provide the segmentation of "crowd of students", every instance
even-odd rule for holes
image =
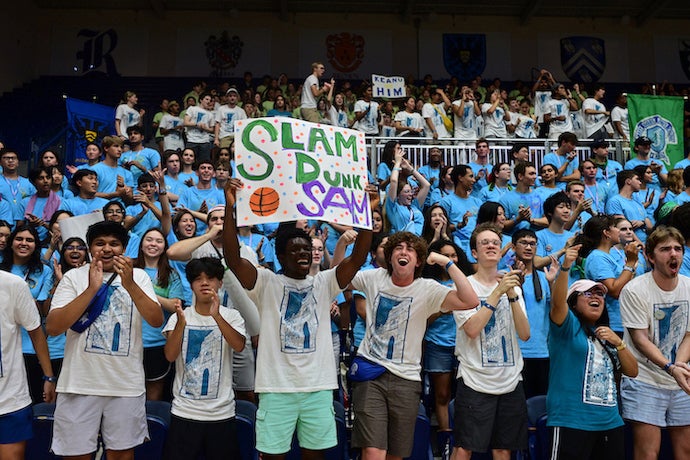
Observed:
[[[86,147],[84,165],[61,166],[58,151],[45,151],[26,178],[20,175],[17,151],[0,149],[0,270],[17,276],[2,275],[2,366],[0,370],[0,458],[22,458],[31,403],[57,400],[53,451],[61,455],[87,458],[96,449],[99,430],[110,458],[126,458],[147,437],[142,401],[164,399],[172,387],[172,420],[165,458],[192,458],[202,450],[208,459],[237,455],[233,422],[235,397],[257,402],[257,448],[267,458],[278,458],[289,450],[295,428],[305,458],[314,458],[337,442],[331,400],[339,387],[341,346],[357,353],[349,368],[354,416],[352,447],[361,448],[362,458],[405,457],[411,450],[423,374],[430,375],[440,446],[452,447],[455,460],[490,450],[499,459],[527,446],[526,397],[548,393],[550,426],[554,426],[554,458],[587,458],[595,450],[611,458],[623,458],[617,376],[623,375],[623,415],[635,422],[635,447],[649,454],[650,426],[687,427],[686,415],[665,420],[624,402],[657,395],[654,385],[673,391],[670,402],[686,404],[689,353],[684,338],[690,316],[685,275],[690,273],[690,257],[683,254],[689,234],[690,168],[681,161],[671,172],[650,156],[651,142],[646,136],[632,140],[634,156],[623,165],[609,158],[608,143],[600,137],[590,144],[591,155],[581,160],[574,152],[579,138],[569,130],[558,134],[554,151],[544,156],[538,172],[524,145],[515,144],[509,163],[490,161],[490,139],[478,138],[469,164],[444,165],[441,144],[430,149],[425,165],[412,165],[400,140],[388,141],[370,187],[373,229],[359,231],[343,225],[308,220],[238,228],[234,213],[234,194],[243,184],[235,177],[232,121],[242,116],[237,108],[238,89],[226,89],[227,107],[213,115],[213,95],[199,91],[200,109],[189,109],[174,126],[160,119],[161,150],[146,147],[134,92],[117,113],[116,134]],[[60,221],[100,210],[105,221],[92,225],[86,234],[62,238]],[[647,315],[637,282],[656,283],[659,300]],[[333,93],[334,82],[319,86],[323,64],[315,63],[315,93]],[[404,131],[405,137],[441,127],[432,123]],[[454,433],[447,408],[455,395]],[[360,118],[355,105],[355,126],[371,113],[371,103]],[[341,343],[341,331],[352,329],[352,340]],[[319,109],[305,113],[320,123]],[[681,435],[674,437],[682,450],[687,443]],[[413,113],[409,98],[401,112]]]

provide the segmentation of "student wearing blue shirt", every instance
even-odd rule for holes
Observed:
[[[182,307],[183,287],[179,274],[170,266],[166,253],[169,245],[161,228],[151,228],[142,235],[137,258],[133,263],[133,267],[144,269],[151,279],[158,300],[161,305],[166,322],[178,306]],[[144,349],[144,367],[146,382],[146,394],[147,400],[161,400],[170,369],[170,365],[164,355],[165,338],[162,334],[163,326],[152,327],[145,320],[142,324],[142,334]]]
[[[501,197],[500,202],[505,211],[506,217],[506,221],[504,229],[505,233],[512,235],[516,230],[534,227],[533,230],[548,226],[548,221],[543,215],[543,203],[540,197],[532,191],[537,175],[536,169],[533,163],[529,162],[520,162],[515,166],[514,171],[517,182],[515,189],[506,193]]]
[[[480,200],[483,203],[490,201],[498,202],[501,196],[507,192],[512,190],[513,188],[510,183],[511,169],[510,165],[505,162],[500,162],[493,166],[492,172],[489,176],[488,185],[482,188],[478,193],[473,192]]]
[[[105,156],[103,160],[90,168],[98,174],[98,196],[107,200],[117,199],[127,203],[131,202],[133,193],[133,189],[136,185],[131,172],[121,166],[117,165],[122,154],[122,149],[123,141],[119,137],[111,136],[107,136],[103,139],[102,146]]]
[[[619,189],[619,194],[612,197],[607,201],[606,209],[606,213],[615,217],[624,217],[630,221],[637,237],[643,243],[646,241],[647,231],[652,229],[652,224],[649,218],[647,218],[645,209],[643,205],[633,198],[633,193],[640,190],[641,180],[637,173],[633,170],[625,170],[618,173],[617,178],[617,182]]]
[[[177,203],[179,196],[187,187],[179,175],[181,164],[181,160],[179,152],[175,151],[165,151],[165,189],[168,193],[168,198],[171,203]]]
[[[53,286],[53,272],[50,266],[42,264],[40,257],[39,237],[36,231],[32,226],[25,224],[19,224],[10,235],[3,251],[3,259],[0,263],[0,269],[18,276],[26,282],[35,301],[38,309],[42,316],[46,316],[49,306],[50,292]],[[33,402],[42,402],[43,373],[31,340],[27,330],[21,329],[22,349],[26,364],[30,392]],[[64,357],[64,335],[48,338],[48,348],[51,359],[59,359]],[[56,362],[58,368],[55,372],[59,372],[59,363]]]
[[[429,374],[434,392],[434,407],[438,422],[438,445],[443,447],[449,442],[452,432],[450,427],[448,406],[452,396],[451,384],[458,366],[454,351],[455,347],[456,331],[455,321],[452,314],[443,314],[439,313],[431,317],[424,338],[424,347],[423,370]],[[466,276],[472,275],[474,271],[461,248],[448,240],[441,239],[429,245],[429,253],[439,253],[447,257],[461,269]],[[433,279],[446,286],[453,287],[453,281],[443,268],[437,265],[425,264],[422,274],[423,277]]]
[[[473,192],[477,193],[484,187],[488,186],[488,177],[493,167],[489,162],[489,158],[488,158],[490,150],[488,140],[484,138],[479,138],[475,143],[475,147],[476,161],[470,162],[469,165],[472,169],[476,181],[473,187]]]
[[[563,132],[558,137],[557,143],[558,147],[556,151],[545,155],[543,159],[543,164],[553,164],[557,169],[558,177],[557,181],[566,184],[570,181],[580,179],[580,173],[578,169],[578,161],[576,149],[578,140],[576,135],[571,132]]]
[[[144,135],[142,127],[134,125],[127,128],[127,133],[129,140],[130,150],[122,154],[118,162],[120,166],[122,166],[131,172],[135,183],[141,175],[152,170],[160,170],[161,162],[161,158],[158,151],[143,146]]]
[[[62,200],[61,204],[59,209],[71,212],[73,216],[77,216],[87,214],[96,210],[101,209],[108,203],[108,200],[97,196],[98,185],[99,183],[97,173],[89,169],[81,169],[76,172],[72,179],[73,184],[78,188],[78,195],[69,199]]]
[[[451,178],[455,187],[453,194],[446,195],[439,203],[445,210],[450,220],[450,225],[456,228],[454,235],[458,244],[466,253],[470,253],[469,240],[472,233],[476,225],[476,218],[481,202],[476,198],[470,195],[473,189],[475,182],[474,173],[469,165],[457,165],[452,169]]]
[[[377,181],[381,190],[385,190],[390,180],[391,168],[393,164],[396,152],[403,150],[398,140],[389,140],[384,146],[377,169],[376,178]]]
[[[597,168],[596,179],[598,183],[610,189],[615,189],[617,192],[616,174],[623,170],[623,166],[617,161],[609,159],[609,150],[608,152],[609,143],[603,139],[598,139],[590,144],[591,154],[591,159]],[[606,194],[610,195],[610,192]]]
[[[417,171],[411,165],[403,156],[403,150],[396,150],[393,169],[390,176],[390,183],[388,195],[385,203],[388,218],[391,224],[391,232],[408,231],[420,237],[424,224],[424,217],[421,210],[430,188],[429,182]],[[399,181],[400,174],[404,169],[407,176],[412,176],[420,186],[416,195],[407,181]]]
[[[596,212],[592,209],[592,200],[588,198],[584,198],[585,191],[584,184],[580,181],[570,181],[566,187],[566,194],[569,198],[571,202],[571,215],[569,221],[565,224],[564,228],[574,233],[580,233],[585,224]]]
[[[5,205],[1,205],[4,209],[0,209],[0,212],[9,210],[12,214],[12,217],[4,216],[0,216],[0,218],[6,219],[15,225],[24,219],[23,210],[21,203],[23,199],[36,193],[36,189],[27,178],[20,176],[18,172],[19,164],[18,154],[14,150],[8,149],[2,149],[0,152],[0,164],[2,167],[2,172],[0,175],[0,202],[5,201]]]
[[[622,338],[623,329],[618,298],[621,290],[635,275],[635,269],[638,260],[640,243],[636,241],[630,241],[625,246],[622,260],[618,251],[613,247],[620,242],[620,230],[615,226],[616,219],[606,215],[600,215],[592,218],[585,224],[584,233],[586,243],[582,252],[586,257],[584,266],[585,278],[602,283],[608,289],[605,297],[607,310],[609,318],[609,327]]]
[[[651,166],[653,174],[653,179],[650,186],[660,192],[662,187],[666,182],[668,172],[665,166],[661,161],[651,158],[650,157],[652,140],[645,136],[641,136],[635,140],[634,149],[636,156],[625,163],[624,168],[627,170],[631,170],[640,165]]]
[[[31,182],[36,188],[36,193],[23,199],[21,203],[21,207],[24,215],[24,221],[36,229],[39,235],[41,241],[46,240],[48,235],[47,222],[49,222],[53,214],[61,206],[61,200],[58,195],[51,191],[52,179],[48,167],[40,167],[30,171],[29,176]]]
[[[566,247],[568,240],[572,238],[574,234],[564,228],[566,223],[569,221],[571,213],[571,199],[563,192],[558,192],[547,199],[543,204],[544,214],[549,223],[548,227],[537,232],[538,244],[536,254],[543,258],[549,258],[550,256],[559,257],[563,254],[563,249]],[[539,264],[540,268],[545,265]]]
[[[210,209],[216,206],[225,204],[224,191],[212,186],[212,181],[215,171],[210,159],[201,162],[197,168],[198,183],[182,192],[178,201],[178,208],[184,208],[190,210],[197,220],[197,236],[205,233],[207,228],[206,221],[206,215]],[[205,205],[205,211],[203,206],[201,205]]]
[[[546,394],[548,388],[549,356],[547,344],[549,303],[551,295],[550,290],[550,284],[557,274],[558,264],[550,264],[549,270],[543,271],[535,268],[533,263],[538,243],[537,235],[532,230],[524,229],[513,233],[512,240],[517,267],[522,267],[523,278],[522,291],[525,301],[527,314],[530,324],[530,339],[526,341],[518,340],[523,355],[524,365],[522,373],[525,395],[528,399],[533,396]]]
[[[162,212],[162,205],[156,198],[156,193],[157,189],[155,179],[150,173],[146,173],[139,176],[137,192],[134,196],[135,204],[126,207],[125,226],[133,232],[141,237],[149,228],[160,226]],[[167,191],[161,191],[162,196],[167,196]]]
[[[190,187],[194,185],[198,182],[198,176],[196,173],[196,155],[195,151],[189,148],[185,148],[181,154],[181,170],[178,176],[179,180],[187,186]]]

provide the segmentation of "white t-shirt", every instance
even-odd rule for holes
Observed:
[[[397,112],[394,119],[395,122],[400,122],[401,126],[406,127],[410,127],[414,129],[424,129],[425,125],[424,121],[419,113],[415,112],[410,113],[404,110],[400,110],[402,111]],[[402,136],[414,135],[414,136],[424,133],[419,133],[407,131],[402,131],[397,135]]]
[[[5,271],[0,271],[0,415],[7,414],[29,406],[31,401],[22,351],[21,334],[21,327],[30,332],[40,327],[41,321],[36,304],[26,283],[22,278]]]
[[[227,105],[222,105],[216,112],[216,122],[220,124],[219,133],[219,140],[234,134],[234,125],[236,120],[242,120],[247,118],[246,113],[241,107],[236,106],[231,108]]]
[[[365,112],[369,109],[368,113],[360,120],[354,123],[353,128],[363,132],[366,134],[375,135],[379,133],[378,123],[379,105],[376,101],[367,102],[363,100],[359,100],[355,103],[354,112]]]
[[[550,112],[549,104],[552,99],[552,91],[535,91],[534,106],[534,113],[539,123],[543,122],[543,115]]]
[[[142,317],[129,294],[121,284],[120,276],[117,276],[109,288],[108,298],[99,317],[82,333],[67,329],[64,359],[57,386],[57,392],[101,396],[110,396],[133,397],[143,394],[145,390],[144,381],[142,333]],[[63,308],[86,290],[89,284],[89,264],[66,272],[54,294],[51,309]],[[144,270],[135,268],[133,272],[134,282],[157,304],[159,304],[150,278]],[[110,279],[111,273],[103,272],[103,283]]]
[[[248,293],[258,308],[261,320],[260,344],[257,356],[255,389],[256,393],[275,392],[279,393],[312,392],[337,388],[336,374],[331,331],[330,307],[333,300],[342,290],[337,283],[336,269],[326,270],[302,280],[275,274],[269,270],[258,268],[256,284]]]
[[[462,118],[454,114],[454,137],[464,139],[472,139],[476,138],[476,121],[477,117],[474,111],[474,103],[471,100],[463,105]],[[462,100],[457,100],[452,102],[453,105],[460,107]]]
[[[445,113],[445,104],[442,102],[438,104],[425,103],[422,108],[422,116],[425,120],[431,118],[433,124],[437,132],[439,138],[450,138],[451,136],[445,126],[441,113]],[[434,133],[426,133],[430,136]]]
[[[301,108],[317,108],[317,101],[312,91],[312,86],[316,85],[317,89],[319,88],[319,80],[313,73],[306,78],[302,88],[301,101]]]
[[[628,108],[623,108],[615,105],[611,112],[611,121],[614,122],[618,121],[621,122],[623,132],[625,133],[627,139],[630,139],[628,119]],[[620,138],[620,136],[614,128],[614,134],[616,138]]]
[[[206,421],[224,420],[235,416],[235,399],[232,387],[233,379],[233,350],[224,338],[215,320],[209,315],[201,315],[196,310],[194,305],[184,310],[186,324],[180,353],[175,361],[175,377],[172,390],[174,398],[172,402],[171,414],[191,420]],[[224,320],[240,334],[245,336],[244,322],[237,310],[221,306],[219,311]],[[162,332],[173,331],[177,323],[177,314],[173,313]]]
[[[652,277],[653,273],[649,272],[641,276],[635,278],[624,286],[619,298],[622,322],[625,329],[625,339],[632,353],[638,361],[639,370],[636,379],[643,382],[660,388],[671,389],[679,389],[675,379],[646,358],[641,352],[637,350],[627,328],[646,330],[648,337],[663,354],[669,362],[675,362],[675,355],[684,337],[686,332],[690,332],[690,279],[683,275],[678,275],[678,286],[672,291],[664,291],[660,289]]]
[[[484,121],[484,136],[489,137],[506,138],[507,136],[506,124],[504,119],[505,111],[502,107],[498,106],[495,109],[491,114],[487,112],[491,108],[492,104],[488,103],[484,103],[481,107],[482,114]]]
[[[573,126],[570,114],[569,101],[565,99],[552,99],[549,104],[551,118],[549,134],[549,138],[556,138],[560,134],[564,132],[573,132]],[[565,120],[558,120],[555,118],[561,116],[565,116]]]
[[[584,111],[588,109],[599,111],[605,111],[606,109],[602,103],[593,98],[586,98],[582,105],[582,112],[584,116],[585,134],[588,138],[594,133],[603,127],[608,120],[608,116],[604,114],[588,114]]]
[[[184,142],[182,136],[182,132],[179,130],[174,130],[163,136],[164,140],[164,150],[180,150],[184,149]],[[160,122],[160,128],[171,130],[183,124],[183,120],[179,117],[166,113],[162,118]]]
[[[198,124],[205,124],[207,128],[213,128],[215,125],[215,117],[213,112],[204,109],[198,106],[190,106],[185,113],[185,118],[188,116],[193,123]],[[193,143],[206,143],[210,142],[212,134],[196,127],[186,127],[187,141]]]
[[[117,107],[116,112],[115,119],[119,120],[120,132],[122,136],[128,136],[126,131],[128,127],[138,125],[140,120],[140,115],[138,111],[131,107],[126,104],[121,104]]]
[[[412,381],[420,381],[422,345],[428,318],[441,310],[441,306],[451,289],[433,280],[418,277],[412,284],[403,287],[394,285],[386,269],[360,271],[356,274],[351,284],[356,289],[366,294],[366,328],[365,335],[358,350],[358,354],[383,366],[394,375]]]
[[[524,364],[518,341],[511,307],[506,295],[502,295],[491,318],[478,337],[474,339],[470,339],[465,332],[463,326],[471,317],[484,307],[480,305],[474,309],[468,310],[454,311],[454,315],[457,327],[455,353],[459,360],[458,378],[462,378],[465,384],[476,391],[488,394],[505,394],[513,391],[522,379],[521,372]],[[468,279],[481,301],[486,300],[499,283],[488,286],[480,283],[471,275]],[[515,288],[519,298],[520,307],[526,316],[526,310],[521,289]]]

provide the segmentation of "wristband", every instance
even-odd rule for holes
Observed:
[[[621,351],[627,348],[627,346],[625,342],[623,341],[622,340],[620,345],[616,347],[616,350],[620,352]]]
[[[565,272],[569,272],[571,268],[572,267],[567,267],[561,266],[560,269],[560,271]]]
[[[663,370],[669,374],[670,375],[672,375],[672,368],[675,364],[672,362],[668,362],[663,366]]]
[[[160,191],[159,190],[158,195],[167,195],[168,192],[166,191]]]
[[[496,310],[496,307],[486,302],[487,301],[482,300],[481,302],[481,306],[487,308],[493,312],[497,311]]]
[[[395,167],[394,166],[393,171],[400,171],[403,169],[399,167]]]
[[[629,265],[624,265],[623,269],[624,271],[628,271],[633,274],[634,274],[635,270],[634,267],[628,266]]]
[[[43,381],[51,382],[52,383],[56,383],[57,381],[57,377],[53,376],[45,376],[45,375],[42,377]]]
[[[508,297],[508,301],[511,303],[520,301],[519,300],[519,296],[514,296],[516,297]]]
[[[448,271],[451,266],[455,264],[454,263],[452,260],[448,260],[450,261],[445,265],[445,270]]]

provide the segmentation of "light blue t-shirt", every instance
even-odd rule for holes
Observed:
[[[585,271],[585,278],[591,280],[600,282],[606,279],[616,279],[621,275],[625,262],[625,258],[621,259],[618,251],[607,253],[598,249],[594,249],[586,258],[584,267]],[[610,328],[615,332],[623,332],[623,328],[620,310],[619,300],[607,294],[605,298],[609,319]]]
[[[218,205],[225,205],[225,198],[223,190],[213,187],[206,189],[200,189],[196,187],[190,187],[182,192],[178,201],[178,207],[183,207],[197,212],[205,200],[209,212],[214,207]],[[207,229],[207,225],[205,221],[204,222],[197,220],[197,236],[205,233]]]
[[[418,236],[421,236],[424,224],[424,216],[416,199],[412,200],[411,206],[407,206],[400,204],[397,200],[387,199],[385,205],[388,219],[391,225],[391,233],[406,231],[410,232]]]
[[[648,159],[646,160],[642,160],[638,158],[634,158],[627,161],[624,166],[625,170],[631,170],[640,165],[648,166],[651,165],[652,161],[656,163],[661,165],[660,173],[664,174],[668,173],[666,166],[659,160]],[[648,186],[654,188],[658,193],[661,189],[661,185],[659,177],[657,173],[653,172],[652,179]]]
[[[102,210],[105,205],[110,201],[100,197],[95,197],[91,199],[84,198],[77,196],[70,199],[63,200],[59,209],[72,212],[74,216],[84,215],[92,212],[96,210]]]
[[[158,269],[146,267],[144,270],[149,276],[153,284],[154,290],[157,296],[172,299],[183,299],[183,287],[178,273],[173,269],[170,273],[167,287],[162,287],[157,283],[158,277]],[[146,322],[146,320],[142,319],[142,338],[144,348],[164,346],[167,339],[163,336],[162,331],[172,313],[162,308],[164,315],[164,320],[162,325],[158,327],[153,327]]]
[[[125,185],[135,189],[137,185],[133,178],[132,173],[126,169],[120,166],[114,167],[109,166],[102,162],[100,162],[89,168],[97,174],[99,184],[98,187],[98,192],[103,193],[112,193],[116,191],[117,187],[117,177],[118,175],[123,177]]]
[[[647,216],[644,206],[636,200],[632,198],[628,199],[619,194],[612,197],[607,201],[606,208],[606,213],[610,215],[623,215],[630,221],[636,220],[640,221],[644,221]],[[645,242],[647,237],[644,225],[634,230],[641,242]]]
[[[515,219],[518,215],[520,207],[530,208],[532,219],[543,217],[543,203],[539,195],[533,192],[523,194],[515,190],[503,194],[499,202],[504,208],[507,219]],[[511,235],[517,230],[530,228],[530,223],[524,220],[517,223],[513,228],[511,232],[505,232]]]
[[[549,325],[549,318],[550,300],[551,294],[549,284],[543,271],[537,270],[530,274],[525,275],[523,283],[521,287],[526,307],[527,316],[530,326],[530,340],[524,341],[517,339],[524,358],[548,358],[547,338]],[[540,301],[537,301],[534,285],[534,273],[538,276],[541,288],[542,296]]]
[[[8,207],[10,209],[12,217],[6,220],[11,224],[24,220],[24,210],[21,204],[23,199],[36,193],[36,189],[32,183],[27,178],[20,176],[16,179],[9,179],[0,173],[0,195],[3,201],[7,201]]]
[[[123,153],[117,163],[121,166],[130,161],[138,161],[148,172],[160,166],[161,160],[159,152],[150,148],[145,148],[136,152],[131,150]],[[144,172],[135,166],[131,166],[129,169],[133,177],[134,183],[136,184],[138,179]]]

